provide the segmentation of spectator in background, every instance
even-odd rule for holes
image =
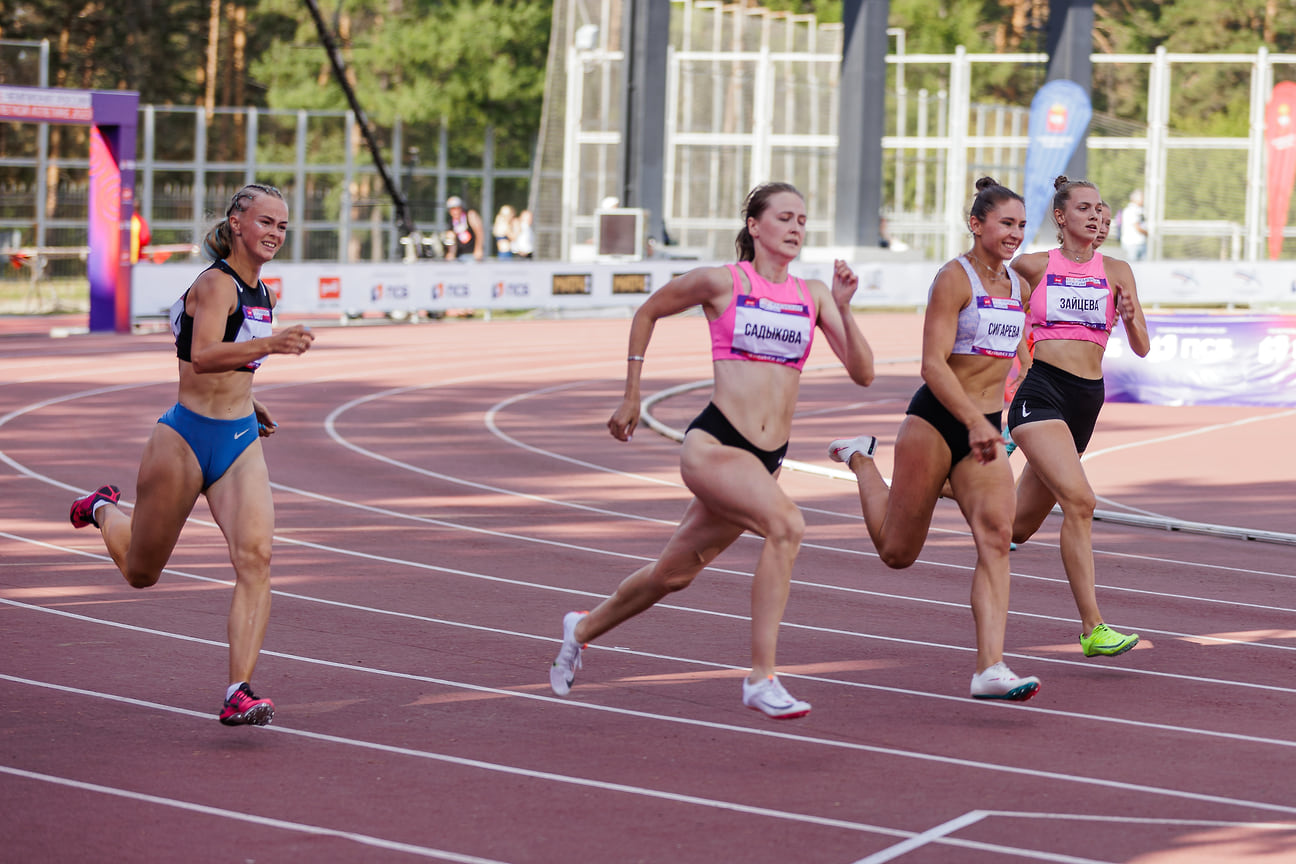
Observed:
[[[482,260],[484,256],[484,241],[485,231],[480,215],[474,210],[466,208],[463,200],[457,196],[453,196],[445,202],[450,218],[450,228],[445,237],[446,258],[454,260],[465,259],[470,255],[475,260]]]
[[[133,211],[130,220],[130,262],[134,264],[139,262],[143,251],[151,242],[151,233],[148,223],[138,211]]]
[[[511,247],[514,257],[529,259],[535,254],[535,238],[533,224],[533,213],[529,210],[523,210],[518,216],[515,223]]]
[[[1146,258],[1147,246],[1147,232],[1144,207],[1144,197],[1141,189],[1135,189],[1130,195],[1129,202],[1122,210],[1120,216],[1120,243],[1129,261],[1141,261]]]
[[[908,251],[909,247],[905,242],[896,239],[891,236],[887,217],[883,213],[879,220],[879,247],[887,249],[896,252]]]
[[[497,257],[502,258],[509,258],[513,256],[512,245],[513,236],[516,230],[516,218],[514,210],[510,205],[506,204],[501,206],[494,220],[492,228],[492,236]]]

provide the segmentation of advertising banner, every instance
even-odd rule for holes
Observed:
[[[1129,349],[1122,325],[1113,330],[1103,364],[1107,401],[1169,405],[1237,405],[1282,407],[1296,406],[1296,316],[1225,314],[1150,314],[1146,316],[1152,346],[1147,358],[1140,358]]]
[[[1029,141],[1025,170],[1025,188],[1020,190],[1026,203],[1027,227],[1027,246],[1033,237],[1040,243],[1052,243],[1054,229],[1051,211],[1055,177],[1063,173],[1092,116],[1091,100],[1079,84],[1066,80],[1054,80],[1044,85],[1036,94],[1032,102],[1028,128]]]
[[[1280,257],[1294,179],[1296,181],[1296,83],[1288,81],[1276,84],[1266,111],[1265,139],[1268,162],[1268,227],[1269,231],[1268,250],[1270,260],[1276,260]]]

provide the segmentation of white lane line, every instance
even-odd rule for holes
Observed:
[[[620,518],[674,526],[675,522],[600,508],[481,483],[427,469],[389,457],[351,442],[342,436],[336,429],[337,418],[361,404],[413,390],[419,390],[441,385],[426,384],[400,388],[367,395],[339,406],[326,418],[326,428],[330,437],[338,444],[366,458],[383,463],[400,470],[487,492],[534,501],[541,504],[574,509]],[[534,453],[598,471],[657,485],[685,489],[682,483],[628,472],[558,454],[528,445],[499,432],[509,443]],[[1147,560],[1165,560],[1178,565],[1231,572],[1248,572],[1296,580],[1296,574],[1255,571],[1239,571],[1235,568],[1200,562],[1153,558],[1125,553],[1108,553],[1096,548],[1095,553]],[[495,429],[494,414],[501,405],[526,398],[533,393],[569,388],[583,382],[574,382],[523,393],[497,404],[488,412],[489,426]],[[815,549],[877,558],[874,552],[852,550],[804,542],[802,549]],[[857,513],[850,514],[803,506],[802,511],[862,522],[862,517]],[[921,558],[916,563],[967,570],[973,569],[966,565],[953,565]],[[812,472],[831,476],[833,469]],[[969,531],[941,531],[969,536]],[[743,534],[743,539],[760,540],[749,534]],[[785,465],[793,465],[794,460],[788,460]]]
[[[273,724],[256,732],[273,733],[350,748],[357,748],[389,754],[430,760],[458,766],[549,782],[555,782],[611,792],[618,792],[672,802],[822,826],[899,837],[910,837],[913,832],[853,821],[756,806],[638,786],[532,769],[426,750],[373,742]],[[211,715],[173,706],[0,673],[0,680],[175,714],[211,722]],[[545,701],[562,702],[554,697]]]
[[[431,751],[326,734],[280,725],[262,727],[267,731],[343,746],[430,760],[486,771],[567,784],[828,827],[840,828],[908,839],[917,836],[915,832],[847,820],[767,808],[632,785],[543,771]],[[1123,782],[1101,778],[1009,766],[851,742],[834,741],[761,728],[736,726],[728,724],[597,706],[598,710],[634,718],[666,720],[677,724],[897,758],[916,760],[940,765],[1009,774],[1197,802],[1291,814],[1296,814],[1296,807]],[[0,680],[174,713],[211,722],[210,715],[120,696],[0,673]],[[480,692],[491,692],[565,705],[579,704],[553,697],[476,686],[471,688]],[[385,672],[388,676],[428,683],[444,683],[435,678]],[[338,663],[322,663],[335,668],[360,668]],[[952,845],[970,845],[951,838]]]
[[[685,488],[681,483],[626,472],[530,445],[504,432],[498,427],[497,417],[502,410],[533,397],[572,388],[590,382],[568,382],[516,394],[492,406],[485,415],[485,425],[494,435],[514,447],[557,461],[562,461],[582,467],[655,484]],[[1166,530],[1173,530],[1217,536],[1296,544],[1296,534],[1188,521],[1131,508],[1127,509],[1160,521],[1150,527],[1146,522],[1112,512],[1097,512],[1096,519]],[[660,391],[644,399],[642,404],[641,421],[646,427],[671,440],[678,442],[683,441],[684,433],[657,420],[651,412],[654,405],[676,395],[709,386],[713,379],[682,384]],[[855,476],[848,471],[786,458],[783,464],[786,469],[826,478],[855,481]],[[847,518],[862,521],[858,513],[844,514],[811,507],[801,507],[803,511]],[[932,531],[970,536],[970,531],[936,528]],[[1272,418],[1268,416],[1263,418],[1249,418],[1245,423]],[[1054,513],[1060,514],[1060,509],[1055,506]],[[932,563],[921,559],[918,563]],[[1120,506],[1117,502],[1101,499]],[[1279,417],[1295,412],[1286,412]]]
[[[561,507],[575,507],[589,510],[613,517],[673,526],[673,521],[658,519],[620,512],[590,508],[564,501],[535,496],[497,487],[487,487],[447,475],[427,471],[411,465],[387,458],[351,444],[337,434],[333,424],[334,418],[344,411],[358,404],[409,390],[448,385],[457,382],[453,381],[439,382],[435,385],[420,385],[389,390],[369,395],[345,404],[334,411],[325,424],[330,436],[341,446],[407,471],[419,473],[449,482],[470,486],[510,497],[523,497],[543,503]],[[25,413],[55,404],[130,388],[153,386],[161,382],[149,382],[144,384],[121,385],[94,389],[38,402],[12,412],[0,418],[0,426]],[[1095,549],[1096,553],[1140,560],[1147,560],[1184,566],[1296,579],[1296,575],[1253,570],[1125,553],[1107,553]],[[0,450],[0,460],[8,464],[21,474],[49,485],[76,492],[86,491],[70,484],[61,482],[28,468],[12,459]],[[876,553],[803,542],[803,548],[820,550],[867,557],[876,557]],[[340,505],[365,509],[374,509],[346,501],[297,489],[291,491]],[[859,514],[845,514],[811,508],[801,508],[806,511],[862,521]],[[965,570],[971,570],[967,565],[957,565],[921,559],[915,563]],[[1066,580],[1022,574],[1013,574],[1020,577],[1061,583]],[[1232,601],[1193,597],[1185,597],[1181,599],[1215,603],[1232,603]],[[1116,586],[1103,586],[1105,590],[1150,593]],[[464,526],[456,526],[452,523],[435,522],[464,530],[475,530]],[[422,519],[406,514],[389,513],[385,515],[394,515],[410,519]],[[606,469],[627,477],[637,477],[642,476]],[[280,484],[271,484],[279,488],[292,489]],[[1156,596],[1177,597],[1178,595],[1155,594]],[[551,542],[532,538],[532,542]],[[468,376],[469,381],[483,376]],[[663,481],[644,477],[658,483]]]
[[[1017,710],[1106,725],[1113,725],[1277,747],[1287,749],[1296,748],[1296,741],[1120,718],[1032,706],[1019,702],[984,706],[992,710]],[[262,655],[333,668],[341,668],[363,673],[439,684],[447,687],[491,694],[555,701],[559,704],[581,706],[590,710],[620,712],[621,709],[584,702],[574,702],[515,689],[486,687],[468,682],[417,675],[267,650],[262,650]],[[0,598],[0,604],[137,633],[224,649],[228,646],[220,641],[107,620],[53,608]],[[783,677],[890,694],[940,700],[966,705],[968,700],[962,697],[785,671],[780,673]],[[587,650],[615,651],[633,656],[710,669],[745,671],[746,667],[682,657],[591,645]],[[434,620],[429,623],[444,624],[482,632],[555,642],[559,640],[486,627]],[[660,715],[638,712],[627,712],[637,717],[674,719]],[[422,616],[401,616],[422,620]],[[331,604],[355,608],[351,604]]]
[[[858,860],[854,864],[884,864],[909,852],[970,825],[975,824],[985,817],[987,811],[971,811],[921,833],[898,844]]]
[[[1081,461],[1089,461],[1113,453],[1221,431],[1226,431],[1240,426],[1296,416],[1296,408],[1266,415],[1243,418],[1225,423],[1201,427],[1181,432],[1109,447],[1085,453]]]
[[[1257,831],[1290,831],[1296,829],[1296,822],[1261,822],[1150,817],[1028,811],[987,810],[981,812],[990,817],[996,817],[1053,821],[1076,821],[1117,824],[1158,825],[1180,827],[1234,828],[1253,829]]]
[[[601,594],[496,576],[333,547],[289,538],[284,543],[367,560],[591,599],[602,599]],[[272,595],[351,610],[521,638],[554,642],[558,639],[520,632],[327,599],[272,588]],[[857,631],[784,621],[781,627],[837,636],[971,654],[975,649],[967,646],[866,633]],[[1229,686],[1288,694],[1296,692],[1296,688],[1231,679],[1221,679],[1127,667],[1119,668],[1122,673],[1219,686]],[[103,562],[112,561],[107,555],[30,539],[0,531],[0,537]],[[1092,662],[1005,651],[1005,657],[1033,662],[1093,669]],[[751,621],[748,615],[700,609],[659,602],[655,608],[745,622]],[[233,581],[198,575],[168,567],[163,573],[193,580],[232,586]],[[710,664],[706,661],[635,651],[635,656],[728,668],[740,668],[722,664]],[[1190,635],[1192,640],[1274,647],[1264,643]],[[930,693],[882,687],[886,691],[935,698],[957,698]],[[852,686],[866,686],[838,680],[782,673],[788,676]],[[54,611],[41,606],[0,598],[0,602],[46,611]],[[624,650],[591,645],[594,650]],[[1103,721],[1109,719],[1095,714],[1092,719]],[[1062,712],[1066,716],[1089,716]]]
[[[330,546],[292,538],[275,538],[280,542],[330,553],[372,561],[590,599],[603,599],[602,594],[491,575]],[[350,603],[325,599],[273,588],[272,595],[358,611],[422,621],[435,624],[530,639],[558,641],[552,638]],[[968,646],[867,633],[851,630],[783,621],[783,628],[907,646],[949,651],[965,654],[974,652],[975,648]],[[1119,670],[1126,674],[1282,693],[1296,693],[1296,688],[1243,681],[1236,678],[1222,679],[1143,669],[1126,665]],[[748,615],[688,607],[662,602],[654,608],[744,622],[751,621]],[[1005,651],[1005,657],[1033,662],[1093,669],[1093,662]],[[112,561],[107,555],[27,539],[0,530],[2,537],[105,562]],[[1181,637],[1200,642],[1286,649],[1290,647],[1253,641],[1185,634]],[[200,576],[173,568],[164,568],[164,573],[218,584],[233,585],[229,580]],[[702,663],[707,662],[634,651],[639,656]],[[938,699],[937,694],[896,690],[931,696]],[[13,604],[19,602],[0,598],[0,602]],[[847,683],[829,679],[822,679],[835,683]],[[934,604],[946,601],[921,601]]]
[[[365,846],[459,864],[504,864],[499,861],[401,842],[353,832],[273,818],[166,797],[143,793],[0,765],[0,773],[69,788],[226,819],[236,822],[318,836],[342,839]]]
[[[1101,500],[1140,515],[1147,519],[1126,518],[1120,513],[1105,511],[1094,512],[1094,519],[1183,532],[1296,545],[1296,534],[1188,521],[1121,504],[1111,499],[1099,496]],[[1121,450],[1141,447],[1232,428],[1246,424],[1284,418],[1296,414],[1295,410],[1249,418],[1112,447],[1084,454],[1081,461]],[[676,395],[713,385],[713,378],[700,381],[690,382],[660,391],[643,400],[641,414],[644,425],[669,439],[682,442],[684,433],[656,420],[651,410],[654,405]],[[849,471],[786,458],[782,465],[787,469],[821,477],[844,480],[855,483],[857,477]],[[509,401],[516,401],[531,395],[523,393]],[[1053,515],[1061,515],[1060,507],[1054,506]],[[1148,526],[1148,519],[1157,520],[1157,524]]]
[[[976,810],[971,811],[893,846],[858,860],[853,864],[883,864],[964,828],[990,818],[1025,819],[1064,822],[1091,822],[1101,824],[1111,824],[1200,828],[1228,828],[1259,832],[1289,831],[1296,830],[1296,822],[1283,823],[1247,822],[1216,820],[1074,814],[1021,811]],[[1095,863],[1095,859],[1049,854],[1038,859],[1046,861]]]

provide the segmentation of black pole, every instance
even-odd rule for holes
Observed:
[[[395,183],[381,154],[367,117],[346,77],[346,66],[320,12],[316,0],[305,0],[329,59],[334,73],[358,122],[374,164],[394,205],[397,225],[403,237],[408,237],[416,231],[407,199]]]
[[[846,0],[843,4],[844,41],[839,99],[839,113],[834,242],[839,246],[874,247],[879,246],[883,149],[882,138],[885,122],[886,55],[888,46],[887,26],[890,0]]]
[[[1093,0],[1050,0],[1050,7],[1046,51],[1049,56],[1046,80],[1070,80],[1080,85],[1092,97],[1092,65],[1090,57],[1093,51],[1093,31],[1094,23]],[[1067,175],[1072,178],[1087,177],[1087,148],[1083,138],[1067,164]]]
[[[620,189],[622,206],[644,208],[649,212],[648,235],[659,242],[665,242],[666,234],[662,210],[664,199],[664,158],[665,152],[667,47],[670,33],[670,4],[656,0],[630,0],[626,5],[626,26],[627,70],[623,102],[623,158]]]

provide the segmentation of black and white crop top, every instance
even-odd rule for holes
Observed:
[[[227,274],[234,280],[237,292],[238,306],[227,319],[222,342],[243,342],[272,335],[272,304],[268,289],[260,279],[255,287],[247,285],[225,260],[217,260],[208,269],[217,269]],[[188,293],[188,289],[170,309],[171,328],[175,337],[177,357],[185,361],[191,361],[192,340],[194,318],[185,311],[185,303]],[[245,365],[239,371],[254,372],[264,360],[264,356]]]

